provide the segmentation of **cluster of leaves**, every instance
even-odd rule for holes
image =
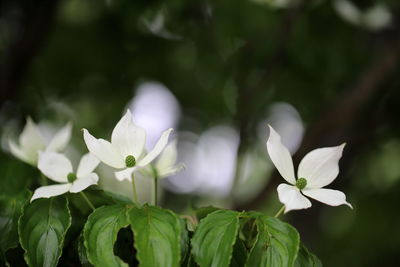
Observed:
[[[78,194],[69,194],[48,199],[40,199],[30,203],[31,192],[19,183],[13,183],[10,178],[3,180],[5,186],[1,189],[10,192],[1,194],[0,205],[1,220],[0,222],[2,262],[13,266],[17,264],[13,261],[19,250],[10,248],[23,247],[25,262],[30,266],[51,266],[80,263],[84,266],[129,266],[126,262],[143,266],[321,266],[319,260],[300,243],[299,234],[294,228],[278,219],[256,212],[239,212],[208,207],[195,210],[191,216],[181,216],[169,210],[149,205],[139,206],[126,199],[96,189],[88,190],[88,195],[97,207],[93,212],[84,206],[83,202]]]

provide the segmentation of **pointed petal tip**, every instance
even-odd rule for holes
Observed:
[[[353,206],[349,203],[347,202],[344,204],[347,205],[350,209],[354,210]]]
[[[271,136],[271,132],[276,132],[273,127],[269,124],[267,124],[268,128],[270,132],[269,131],[268,141]]]
[[[127,109],[124,115],[123,116],[124,119],[127,119],[131,121],[132,119],[132,114],[130,110],[131,109]]]
[[[70,132],[72,130],[73,126],[73,125],[72,121],[68,121],[65,125],[64,127],[68,129]]]
[[[28,123],[32,123],[35,124],[32,118],[30,118],[32,117],[28,115],[26,118],[26,122]]]
[[[50,197],[40,196],[34,193],[30,200],[30,204],[31,203],[35,200],[42,198],[48,198]]]
[[[311,207],[311,205],[306,207],[293,209],[292,207],[292,209],[288,208],[285,204],[285,207],[284,214],[286,214],[291,211],[296,210],[303,210],[307,209]]]

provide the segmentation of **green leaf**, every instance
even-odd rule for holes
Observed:
[[[185,231],[181,219],[171,211],[166,210],[153,206],[144,205],[142,208],[134,208],[129,213],[129,220],[132,230],[134,233],[134,244],[137,251],[137,257],[140,266],[144,267],[161,266],[170,266],[168,267],[180,266],[181,256],[181,246],[182,232]]]
[[[104,266],[108,267],[119,266],[129,266],[114,254],[114,244],[116,241],[119,230],[129,224],[127,218],[127,211],[129,211],[130,207],[125,205],[113,205],[111,206],[105,206],[98,208],[89,216],[84,228],[84,244],[86,248],[87,257],[92,264],[96,266]]]
[[[0,231],[1,235],[0,242],[0,246],[1,254],[5,255],[3,254],[10,248],[18,246],[18,220],[22,213],[22,209],[29,199],[31,194],[28,190],[25,190],[13,196],[5,195],[0,195]]]
[[[247,259],[247,255],[248,253],[245,245],[242,240],[238,238],[234,246],[232,259],[230,265],[232,267],[240,267],[244,266]]]
[[[25,251],[25,260],[29,266],[56,266],[61,255],[65,236],[66,233],[71,224],[71,218],[68,206],[68,200],[64,197],[55,197],[48,199],[38,199],[27,205],[22,216],[19,221],[19,233],[21,245]]]
[[[182,261],[186,260],[183,258],[189,257],[190,253],[189,246],[189,234],[194,233],[187,230],[187,226],[186,223],[184,219],[180,219],[182,231],[181,232],[180,242],[181,252],[182,258],[181,256],[181,261]]]
[[[84,245],[83,233],[82,232],[79,236],[78,241],[78,246],[77,248],[79,259],[81,263],[82,267],[91,267],[94,265],[91,265],[88,259],[86,249]]]
[[[322,267],[322,264],[320,260],[315,255],[308,251],[308,249],[302,244],[301,244],[296,261],[294,266],[297,267]]]
[[[192,245],[192,253],[194,256],[196,262],[202,267],[216,266],[220,267],[229,266],[232,257],[233,247],[236,241],[239,227],[239,218],[242,213],[226,210],[220,210],[211,213],[202,220],[197,227],[191,243]]]
[[[294,266],[294,262],[299,248],[299,235],[295,228],[275,218],[266,216],[263,213],[249,212],[250,217],[255,219],[258,233],[255,241],[247,259],[246,266],[250,267],[255,266],[260,266],[287,267]]]
[[[212,206],[206,206],[208,207],[204,207],[198,208],[194,211],[196,215],[197,220],[199,221],[206,217],[207,215],[220,209],[217,208]]]

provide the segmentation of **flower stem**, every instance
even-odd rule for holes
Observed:
[[[133,198],[134,202],[138,203],[138,198],[136,188],[134,174],[133,172],[131,178],[133,193]]]
[[[277,213],[276,213],[274,217],[277,218],[282,214],[285,208],[285,205],[283,205]]]
[[[83,198],[87,203],[90,208],[94,211],[95,209],[94,205],[92,203],[88,198],[84,192],[80,192],[82,197],[83,197]]]
[[[48,185],[47,178],[41,173],[40,177],[41,185],[44,186]]]
[[[155,207],[157,205],[158,199],[158,177],[156,176],[154,177],[153,188],[153,196],[152,203]]]

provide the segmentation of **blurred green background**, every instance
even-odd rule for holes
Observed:
[[[188,168],[177,177],[164,181],[163,206],[183,212],[190,205],[210,204],[241,210],[261,210],[272,215],[280,208],[275,187],[283,180],[273,168],[266,153],[265,142],[268,135],[266,123],[272,123],[294,154],[295,164],[309,151],[315,148],[346,143],[339,176],[329,187],[343,191],[354,208],[324,206],[314,201],[312,209],[291,212],[283,218],[296,227],[305,243],[327,266],[399,266],[400,238],[400,78],[400,2],[396,0],[296,0],[239,0],[191,1],[55,0],[25,1],[3,0],[0,4],[0,116],[3,151],[0,155],[0,178],[29,179],[38,172],[7,154],[7,138],[20,132],[28,115],[37,122],[44,121],[58,127],[70,120],[74,123],[73,141],[77,154],[86,150],[79,129],[86,127],[97,136],[108,139],[112,129],[126,108],[130,107],[144,126],[158,124],[175,128],[182,161]],[[158,129],[147,129],[157,135]]]

